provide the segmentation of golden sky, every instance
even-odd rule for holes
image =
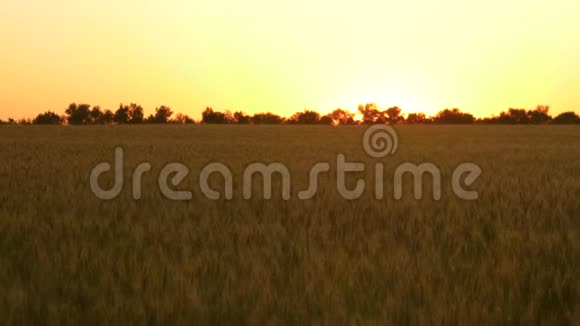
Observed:
[[[447,107],[458,107],[479,116],[491,115],[509,107],[533,108],[538,104],[550,104],[553,114],[569,110],[580,111],[580,0],[501,0],[475,1],[460,0],[359,1],[327,1],[299,0],[284,2],[268,0],[229,1],[217,0],[20,0],[3,2],[0,13],[0,118],[34,117],[37,113],[52,110],[62,114],[70,101],[96,104],[115,110],[119,103],[137,102],[145,107],[146,113],[163,104],[198,119],[205,105],[221,110],[270,111],[286,116],[307,107],[324,113],[338,107],[355,110],[358,103],[376,102],[383,107],[398,105],[406,112],[422,111],[430,114]]]

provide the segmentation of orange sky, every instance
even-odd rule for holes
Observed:
[[[121,101],[141,103],[149,114],[156,106],[164,104],[198,119],[205,105],[222,110],[269,111],[287,116],[306,107],[325,113],[337,107],[355,110],[358,103],[376,102],[383,107],[398,105],[406,112],[422,111],[431,114],[445,107],[458,107],[479,116],[491,115],[509,107],[533,108],[538,104],[550,104],[554,114],[567,110],[580,111],[580,5],[578,0],[493,0],[482,2],[451,0],[427,1],[375,1],[361,0],[348,4],[332,1],[301,0],[282,3],[263,0],[234,1],[212,0],[101,0],[5,1],[0,12],[0,118],[34,117],[37,113],[52,109],[61,114],[70,102],[98,104],[105,108],[115,109]]]

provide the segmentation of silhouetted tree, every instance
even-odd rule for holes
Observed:
[[[129,107],[122,104],[120,104],[119,108],[115,111],[113,121],[117,124],[128,124],[130,121]]]
[[[508,111],[503,111],[497,116],[488,117],[480,119],[478,119],[477,123],[500,124],[540,124],[549,122],[552,118],[548,113],[549,111],[549,106],[542,105],[538,105],[535,110],[516,109],[512,108],[508,109]]]
[[[302,112],[298,112],[288,119],[288,123],[295,124],[319,124],[320,122],[320,115],[318,112],[311,110],[305,110]]]
[[[251,121],[251,117],[243,112],[241,111],[235,111],[233,115],[234,119],[237,124],[249,124]]]
[[[166,124],[170,121],[170,117],[174,114],[170,107],[165,106],[161,106],[155,109],[155,115],[151,115],[147,120],[147,122],[162,124]]]
[[[451,110],[446,109],[437,113],[437,115],[433,119],[434,123],[445,124],[472,124],[475,120],[474,116],[468,113],[462,113],[459,109],[455,108]]]
[[[405,123],[410,124],[421,124],[430,122],[430,121],[426,116],[424,113],[410,113],[405,120]]]
[[[251,122],[254,124],[280,124],[284,122],[285,120],[284,118],[278,115],[268,112],[266,113],[258,113],[254,114],[251,118]]]
[[[368,103],[364,105],[360,104],[357,110],[362,116],[362,124],[370,124],[381,123],[382,118],[382,114],[378,107],[376,103]]]
[[[510,112],[501,111],[498,117],[492,117],[491,121],[494,123],[505,124],[515,124],[516,122],[514,118],[508,113]]]
[[[553,119],[552,123],[557,124],[569,124],[580,123],[580,118],[575,112],[569,111],[560,114]]]
[[[33,123],[33,121],[29,118],[23,118],[18,120],[17,124],[22,125],[32,125]]]
[[[508,110],[508,114],[514,122],[514,123],[519,124],[525,124],[529,123],[529,120],[526,109],[517,109],[511,108]]]
[[[528,111],[528,115],[530,123],[536,124],[540,124],[549,122],[552,118],[549,114],[549,106],[543,105],[538,105],[535,110],[531,111],[533,110]]]
[[[129,123],[134,124],[138,124],[143,122],[144,118],[144,112],[143,108],[139,105],[132,102],[129,106]]]
[[[323,125],[327,125],[329,126],[333,125],[333,119],[329,116],[331,115],[325,115],[321,117],[319,121],[319,124]]]
[[[99,124],[112,124],[114,121],[114,117],[115,117],[114,113],[110,110],[104,110],[99,116],[94,122],[94,123]]]
[[[102,120],[102,116],[103,114],[99,106],[94,106],[90,112],[89,117],[90,115],[90,119],[88,123],[95,124],[99,123],[100,120]]]
[[[213,111],[212,107],[207,107],[202,114],[202,123],[211,124],[226,124],[233,123],[234,119],[232,115],[228,112],[224,113],[216,111]]]
[[[144,122],[144,112],[143,108],[139,105],[135,103],[131,103],[130,105],[125,105],[121,104],[115,113],[114,118],[114,122],[118,124],[139,124]]]
[[[357,123],[354,119],[354,113],[349,112],[349,111],[338,108],[331,112],[329,115],[334,125],[353,125]]]
[[[572,111],[562,113],[553,119],[549,114],[549,105],[539,105],[533,110],[511,108],[502,112],[497,116],[488,117],[476,120],[471,114],[462,112],[458,109],[445,109],[437,113],[434,117],[428,118],[422,113],[411,113],[407,115],[406,119],[402,117],[400,108],[395,106],[383,111],[373,102],[358,106],[358,111],[362,116],[361,124],[405,123],[409,124],[426,123],[455,124],[487,123],[494,124],[539,124],[551,122],[556,124],[573,123],[580,123],[580,119],[576,113]],[[155,113],[144,119],[143,109],[140,105],[133,103],[126,105],[121,104],[114,113],[109,110],[102,111],[98,106],[92,107],[88,104],[81,104],[71,103],[65,111],[65,115],[59,117],[56,113],[49,111],[40,114],[34,119],[21,119],[17,121],[11,118],[6,121],[0,120],[0,124],[55,124],[67,122],[72,125],[95,124],[136,124],[144,122],[159,123],[196,123],[189,116],[181,114],[172,119],[173,112],[167,105],[156,108]],[[202,114],[202,123],[231,124],[279,124],[285,122],[292,124],[352,125],[360,124],[354,118],[354,114],[342,109],[337,109],[326,115],[322,116],[314,110],[305,110],[294,114],[288,119],[272,113],[257,113],[250,117],[242,111],[236,111],[233,115],[230,111],[222,112],[214,111],[211,107],[207,107]]]
[[[79,104],[73,103],[64,111],[67,115],[67,120],[70,125],[78,125],[87,124],[91,123],[91,112],[89,104]]]
[[[401,114],[401,110],[399,107],[395,106],[383,111],[374,103],[366,103],[368,104],[358,106],[358,111],[362,116],[362,123],[365,124],[396,124],[404,120]]]
[[[182,124],[194,124],[195,122],[194,120],[187,115],[186,115],[179,113],[178,113],[174,119],[170,121],[171,123]]]
[[[47,112],[39,114],[33,121],[33,124],[42,125],[58,125],[62,123],[61,117],[57,114],[51,111],[47,111]]]
[[[396,124],[400,122],[403,118],[401,115],[401,110],[399,107],[395,106],[390,108],[385,111],[388,121],[388,123],[392,124]]]

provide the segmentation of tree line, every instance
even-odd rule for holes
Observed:
[[[174,115],[173,110],[167,106],[158,106],[153,114],[145,116],[143,107],[134,103],[128,105],[120,104],[118,109],[113,111],[88,104],[81,104],[71,103],[62,116],[50,110],[39,114],[33,119],[0,121],[0,124],[77,125],[165,124],[295,124],[318,125],[352,125],[385,124],[546,124],[573,124],[580,123],[580,117],[573,111],[565,112],[553,117],[549,113],[549,106],[541,105],[532,110],[511,108],[491,117],[477,119],[472,114],[464,112],[456,108],[442,110],[433,116],[428,116],[423,113],[410,113],[404,116],[401,109],[395,106],[383,110],[375,103],[362,104],[358,106],[356,114],[347,110],[339,108],[326,115],[322,115],[316,111],[307,109],[297,112],[288,118],[269,112],[250,115],[240,111],[218,111],[208,106],[202,113],[201,120],[196,121],[187,115],[179,113]]]

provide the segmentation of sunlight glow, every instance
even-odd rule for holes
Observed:
[[[472,2],[453,0],[372,1],[364,0],[350,4],[327,1],[299,1],[283,4],[262,0],[240,2],[207,0],[192,1],[178,0],[162,1],[140,0],[112,1],[32,0],[6,2],[0,14],[0,28],[7,32],[1,34],[0,69],[0,118],[30,116],[49,109],[61,112],[71,102],[85,102],[113,109],[121,102],[142,104],[148,114],[162,103],[197,118],[206,105],[222,110],[271,111],[285,116],[306,107],[327,112],[339,107],[355,110],[358,103],[377,102],[381,107],[398,106],[405,112],[423,111],[430,114],[447,107],[457,107],[481,117],[512,107],[534,108],[537,104],[550,104],[553,113],[580,108],[580,18],[580,2],[573,0],[528,0]]]

